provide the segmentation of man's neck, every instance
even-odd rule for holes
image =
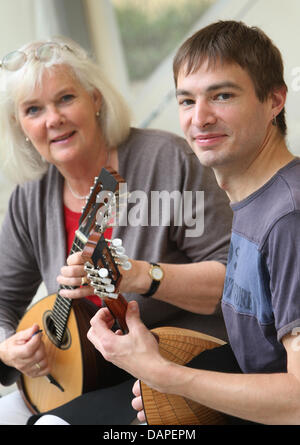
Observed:
[[[254,160],[249,161],[245,158],[245,163],[236,167],[235,166],[223,167],[214,169],[217,181],[219,185],[227,194],[232,203],[241,201],[263,186],[267,182],[282,168],[294,159],[294,155],[287,148],[284,138],[280,136],[274,131],[262,148]]]

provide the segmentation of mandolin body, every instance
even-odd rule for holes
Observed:
[[[148,425],[223,425],[228,423],[225,415],[184,397],[174,394],[165,394],[157,391],[148,386],[144,382],[140,382],[141,394],[143,402],[144,410]],[[174,327],[160,327],[152,330],[158,340],[161,355],[167,359],[177,364],[184,365],[205,350],[212,349],[224,345],[224,341],[202,333],[186,329]]]
[[[48,376],[33,378],[22,375],[18,385],[26,403],[33,413],[48,411],[62,405],[83,394],[109,384],[110,370],[109,364],[87,339],[87,332],[90,326],[90,320],[99,308],[87,299],[73,300],[61,297],[59,293],[48,296],[34,304],[25,314],[18,327],[18,331],[26,329],[37,323],[43,331],[43,340],[51,370]],[[74,239],[70,254],[83,250],[90,237],[95,232],[103,233],[107,228],[116,204],[119,184],[125,181],[112,169],[108,167],[101,170],[100,175],[96,178],[89,197],[80,217],[78,230],[76,230]]]
[[[57,295],[53,294],[42,299],[32,306],[25,314],[18,327],[18,331],[27,329],[36,322],[43,331],[42,336],[51,370],[51,375],[65,391],[63,391],[49,380],[46,376],[34,378],[22,375],[18,383],[19,388],[27,405],[33,413],[44,412],[62,405],[86,392],[96,389],[100,386],[101,368],[103,374],[108,364],[94,347],[87,339],[87,332],[90,326],[90,319],[99,308],[86,299],[73,301],[63,342],[60,346],[53,337],[49,328],[49,317]]]

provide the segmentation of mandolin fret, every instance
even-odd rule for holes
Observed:
[[[70,252],[71,254],[75,253],[79,251],[82,251],[84,247],[85,246],[80,246],[74,242],[73,245],[75,247],[76,247],[76,249],[75,251],[75,248],[74,248],[72,248]]]
[[[71,308],[72,302],[71,300],[63,298],[58,294],[56,300],[54,304],[53,309],[51,314],[51,318],[54,324],[57,337],[59,341],[62,341],[66,328]]]
[[[59,333],[59,340],[61,341],[65,332],[70,312],[72,304],[72,299],[67,299],[61,296],[58,291],[58,294],[52,310],[51,317],[55,327],[56,333]],[[70,254],[82,251],[84,247],[84,243],[76,236],[75,237],[72,246],[70,250]],[[66,289],[70,290],[75,289],[75,287],[62,285],[59,289]]]
[[[69,310],[70,305],[65,304],[61,304],[64,302],[58,301],[56,305],[57,311],[57,312],[63,314],[61,315],[65,316],[63,315],[68,316]]]
[[[82,240],[79,239],[77,235],[76,235],[73,242],[72,246],[70,250],[70,254],[75,253],[79,251],[82,251],[85,245],[82,241]]]
[[[55,319],[54,322],[55,327],[56,331],[56,333],[58,333],[62,335],[63,335],[64,331],[64,326],[59,320]]]
[[[59,327],[63,329],[64,328],[64,324],[62,320],[61,319],[56,317],[55,315],[53,319],[53,320],[55,324],[55,326],[59,328]]]

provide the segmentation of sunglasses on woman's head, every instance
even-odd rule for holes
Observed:
[[[66,50],[73,52],[69,46],[65,44],[61,45],[55,42],[51,42],[43,44],[31,52],[33,52],[36,59],[42,62],[49,62],[54,56],[58,56],[62,53],[60,52]],[[16,71],[22,68],[28,59],[29,56],[30,55],[22,51],[17,50],[7,54],[0,62],[0,68],[3,68],[9,71]]]

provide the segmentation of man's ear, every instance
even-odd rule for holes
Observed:
[[[281,112],[284,107],[286,102],[287,90],[286,86],[282,86],[282,87],[274,89],[272,93],[271,92],[272,105],[272,109],[273,117],[275,117]]]

